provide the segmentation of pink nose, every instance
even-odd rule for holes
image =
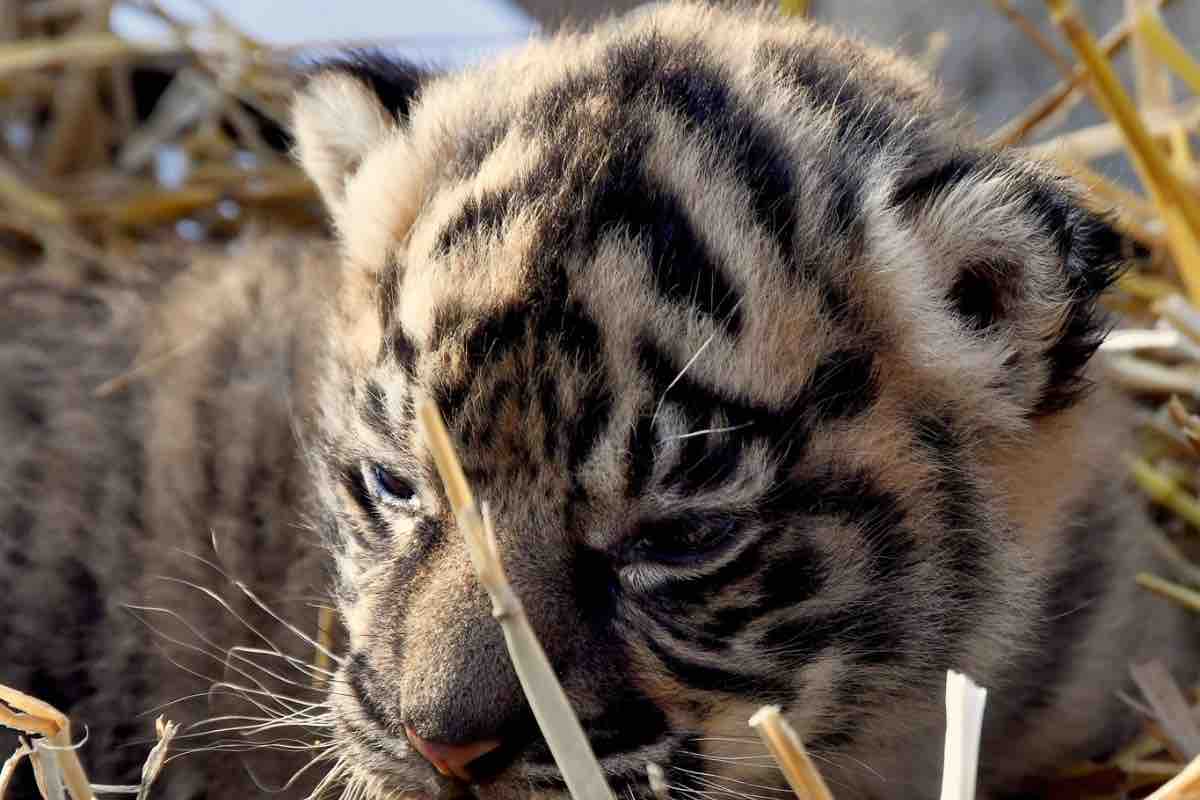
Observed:
[[[457,778],[470,783],[471,777],[467,768],[470,763],[487,753],[499,747],[500,741],[490,740],[460,745],[450,745],[427,741],[416,734],[411,727],[406,726],[406,735],[412,746],[444,776]]]

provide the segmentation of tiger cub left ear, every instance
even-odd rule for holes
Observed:
[[[1099,306],[1099,299],[1125,266],[1127,242],[1105,216],[1089,208],[1075,182],[1053,173],[1048,166],[1026,162],[1003,153],[965,150],[931,168],[919,168],[895,185],[891,203],[923,245],[934,267],[930,272],[960,330],[980,342],[1002,343],[1008,352],[1004,380],[1031,417],[1047,416],[1075,405],[1091,386],[1086,369],[1110,325]]]
[[[326,205],[336,217],[344,199],[346,185],[368,153],[405,124],[410,109],[427,75],[413,65],[375,53],[357,53],[317,65],[310,70],[292,102],[292,121],[298,159],[302,167],[316,184]]]

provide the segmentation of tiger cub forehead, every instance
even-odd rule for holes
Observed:
[[[531,425],[539,402],[544,427],[577,425],[599,403],[610,449],[645,417],[653,420],[641,443],[744,425],[761,437],[796,433],[778,420],[796,417],[846,419],[872,409],[899,419],[916,407],[951,408],[964,426],[1021,432],[1038,413],[1072,403],[1094,344],[1094,298],[1110,271],[1073,268],[1104,226],[1091,224],[1069,188],[1043,169],[975,145],[907,62],[821,29],[766,16],[684,3],[627,18],[588,34],[535,42],[516,55],[451,76],[400,75],[412,92],[391,105],[376,72],[336,71],[298,99],[296,116],[301,159],[320,186],[342,237],[345,259],[339,331],[331,337],[358,379],[386,395],[432,394],[447,413],[501,419],[505,392],[513,392],[510,426]],[[549,407],[570,410],[571,420],[552,420]]]
[[[821,357],[871,333],[882,338],[893,300],[870,304],[872,294],[886,297],[888,277],[872,260],[867,238],[887,231],[870,220],[884,217],[896,162],[907,157],[911,111],[895,99],[932,106],[935,100],[901,62],[846,46],[823,32],[749,15],[732,31],[727,17],[696,6],[673,6],[585,37],[568,37],[537,44],[506,60],[424,85],[402,131],[369,154],[348,186],[343,231],[350,260],[372,268],[394,306],[388,320],[424,353],[448,342],[446,324],[567,305],[581,310],[604,335],[594,346],[616,360],[629,360],[647,339],[681,365],[705,348],[688,372],[709,384],[737,386],[769,403],[786,403]],[[824,94],[798,87],[792,74],[796,60],[827,76]],[[922,120],[928,147],[946,147],[947,135]],[[847,316],[853,303],[860,318],[840,329],[830,319]],[[857,142],[844,141],[847,129],[862,129]]]

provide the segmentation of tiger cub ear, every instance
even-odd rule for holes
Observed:
[[[892,201],[923,245],[947,310],[957,321],[960,330],[977,343],[1002,346],[1007,354],[1001,380],[1031,418],[1068,409],[1081,399],[1090,386],[1086,368],[1110,326],[1099,306],[1099,299],[1125,266],[1128,243],[1105,216],[1087,207],[1080,187],[1041,164],[1028,163],[1003,153],[962,151],[954,157],[931,167],[918,168],[895,185]]]
[[[410,109],[428,74],[410,64],[376,53],[356,53],[319,64],[309,70],[303,84],[294,97],[291,116],[298,161],[317,186],[326,205],[336,217],[344,198],[347,183],[369,152],[405,124]]]

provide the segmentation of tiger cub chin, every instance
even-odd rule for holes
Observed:
[[[1118,470],[1123,410],[1092,382],[1090,360],[1106,327],[1096,302],[1118,271],[1121,240],[1068,181],[1039,164],[978,144],[945,107],[928,79],[904,60],[804,22],[681,2],[547,41],[458,74],[433,75],[374,55],[355,55],[315,69],[293,103],[297,155],[326,201],[339,241],[253,240],[185,269],[164,288],[14,279],[1,287],[0,513],[7,605],[0,617],[3,680],[63,706],[91,732],[85,756],[98,781],[136,778],[139,711],[192,694],[218,700],[224,690],[262,701],[259,717],[294,722],[301,732],[278,734],[354,797],[565,797],[565,785],[532,718],[413,417],[416,402],[432,399],[447,421],[474,489],[490,510],[508,573],[618,797],[651,798],[645,765],[660,764],[673,797],[773,795],[787,787],[745,723],[761,704],[780,704],[840,798],[935,798],[939,789],[945,670],[961,669],[990,690],[980,771],[983,797],[1000,797],[1059,764],[1117,746],[1134,717],[1118,701],[1130,660],[1162,658],[1182,680],[1195,673],[1197,636],[1183,613],[1138,591],[1131,576],[1156,564]],[[181,759],[165,771],[160,797],[232,797],[269,770],[269,751],[236,759],[216,751]],[[263,610],[269,606],[308,632],[326,570],[346,639],[329,673],[310,667],[311,647]],[[284,690],[258,692],[260,673],[227,647],[239,641],[276,660]],[[219,567],[257,589],[261,606],[197,558],[216,545]],[[104,382],[141,364],[118,388]]]

